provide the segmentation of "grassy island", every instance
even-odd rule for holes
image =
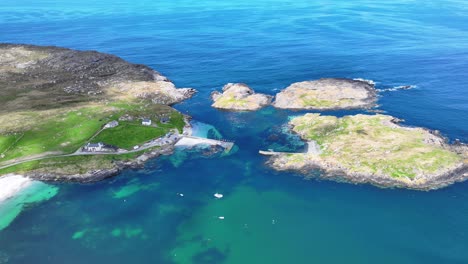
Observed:
[[[426,129],[400,126],[395,118],[387,115],[356,115],[339,118],[332,116],[322,116],[318,114],[307,114],[290,120],[293,131],[300,135],[303,140],[317,143],[320,147],[320,153],[304,153],[284,154],[273,158],[273,166],[279,169],[299,169],[303,170],[308,167],[318,167],[330,173],[337,172],[344,174],[351,180],[372,182],[377,183],[386,181],[386,185],[422,186],[439,178],[467,167],[467,146],[452,146],[446,143],[443,137]],[[462,177],[465,172],[459,172]]]

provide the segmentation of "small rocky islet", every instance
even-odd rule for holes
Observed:
[[[275,107],[281,109],[306,110],[335,110],[358,109],[368,109],[374,107],[377,100],[377,91],[372,82],[363,80],[339,78],[324,78],[317,80],[298,82],[292,84],[274,96],[257,93],[251,88],[245,84],[239,83],[230,83],[224,86],[221,93],[216,91],[211,94],[213,102],[212,107],[220,109],[235,111],[248,111],[257,110],[270,104]]]
[[[366,109],[375,106],[377,99],[377,91],[372,83],[362,80],[358,80],[339,78],[323,78],[318,80],[298,82],[292,84],[276,95],[273,106],[277,108],[284,109],[311,110],[332,110],[355,109]]]
[[[219,109],[238,111],[250,111],[257,110],[270,104],[272,100],[272,96],[267,95],[253,92],[255,91],[245,84],[241,83],[227,83],[222,89],[222,93],[215,91],[211,93],[211,98],[213,101],[212,107]]]

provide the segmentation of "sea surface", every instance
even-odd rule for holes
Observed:
[[[334,0],[228,0],[224,1],[154,0],[129,1],[115,0],[0,0],[0,42],[62,46],[82,50],[94,50],[115,54],[131,62],[149,65],[169,78],[179,87],[193,87],[200,91],[194,98],[178,105],[177,109],[194,117],[200,133],[235,141],[237,148],[230,155],[207,157],[196,152],[177,151],[174,155],[152,160],[142,169],[125,171],[118,176],[95,184],[36,184],[38,196],[29,191],[12,202],[0,204],[0,263],[330,263],[468,263],[468,182],[459,183],[437,191],[425,192],[396,189],[382,189],[368,185],[358,185],[313,179],[306,180],[297,174],[276,172],[264,165],[266,159],[257,153],[259,149],[300,150],[303,145],[286,133],[284,125],[290,116],[303,113],[266,108],[253,113],[233,113],[214,110],[210,106],[209,94],[229,82],[245,82],[259,92],[273,94],[294,82],[325,77],[363,78],[375,81],[377,87],[382,90],[378,109],[404,120],[407,125],[437,129],[451,140],[468,141],[468,2],[455,0],[439,1],[407,0]],[[393,86],[414,85],[413,89],[392,91]],[[357,110],[325,113],[337,115],[356,114]],[[216,200],[214,193],[222,193],[224,197]]]

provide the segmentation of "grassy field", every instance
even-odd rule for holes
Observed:
[[[136,122],[120,122],[119,126],[109,129],[103,131],[91,141],[95,143],[100,142],[121,148],[126,149],[130,149],[137,145],[141,144],[155,138],[161,137],[167,133],[168,129],[157,127],[144,126]]]
[[[119,126],[104,130],[95,137],[92,141],[94,143],[100,142],[128,150],[133,148],[134,146],[142,144],[153,139],[158,138],[163,136],[175,128],[181,133],[185,124],[183,119],[183,115],[174,111],[170,116],[169,122],[165,124],[162,123],[158,120],[154,120],[154,125],[150,126],[145,126],[141,125],[141,121],[128,121],[120,122]]]
[[[391,123],[392,117],[383,115],[358,115],[339,118],[332,116],[320,116],[320,114],[307,114],[300,117],[294,118],[291,122],[294,131],[301,135],[302,139],[315,141],[321,146],[322,152],[319,156],[323,161],[340,164],[352,172],[360,172],[373,174],[386,175],[392,177],[404,177],[413,178],[417,175],[431,174],[454,166],[462,161],[462,157],[440,145],[424,143],[426,139],[441,140],[422,128],[405,128]],[[291,163],[299,157],[291,156]]]
[[[78,148],[106,123],[106,113],[101,112],[99,108],[83,108],[76,111],[71,111],[60,114],[52,118],[43,120],[39,119],[36,126],[29,130],[23,131],[23,135],[16,144],[5,153],[5,157],[1,161],[9,160],[29,156],[40,154],[46,152],[53,152],[58,154],[63,153],[69,153],[74,151]],[[0,149],[7,147],[8,141],[4,142],[0,141]]]
[[[14,147],[14,143],[15,144],[17,140],[21,138],[23,134],[14,134],[10,135],[0,136],[0,154],[2,154],[10,148]]]
[[[0,159],[0,165],[13,160],[47,154],[52,155],[72,153],[82,146],[109,121],[116,120],[123,115],[128,115],[132,116],[136,119],[140,117],[147,117],[157,121],[163,115],[171,115],[171,123],[152,129],[147,127],[131,126],[129,130],[124,130],[119,127],[116,128],[116,135],[112,136],[109,144],[117,142],[121,138],[125,138],[127,142],[124,141],[122,147],[127,148],[134,146],[130,144],[140,144],[152,138],[165,134],[169,129],[173,128],[182,129],[184,124],[183,117],[180,113],[165,105],[141,105],[136,103],[116,102],[112,104],[101,106],[87,106],[75,108],[57,110],[55,113],[43,115],[39,112],[24,113],[25,116],[30,116],[34,123],[23,128],[20,123],[16,128],[17,132],[15,136],[11,133],[0,135],[0,154],[2,153],[6,156]],[[110,129],[103,134],[109,139]],[[19,135],[23,136],[15,143]],[[14,143],[13,147],[9,147]]]

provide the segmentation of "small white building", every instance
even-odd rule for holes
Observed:
[[[88,143],[83,147],[84,151],[93,152],[98,152],[103,150],[104,144],[100,142],[98,143]]]
[[[113,128],[118,126],[119,125],[118,121],[114,121],[116,120],[112,121],[108,123],[103,127],[105,128]]]
[[[152,123],[151,119],[143,119],[142,121],[142,125],[149,126],[152,124]]]

